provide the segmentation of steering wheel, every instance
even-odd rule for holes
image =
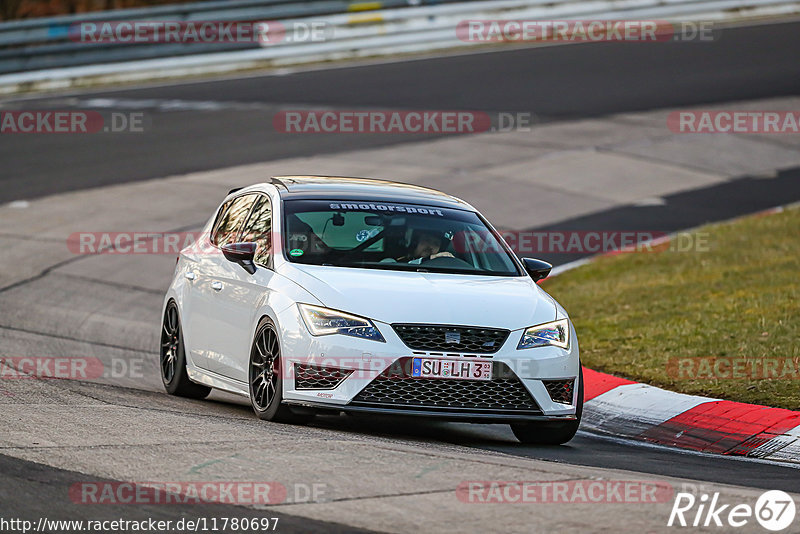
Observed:
[[[469,263],[459,258],[448,256],[443,256],[431,259],[423,259],[420,263],[420,265],[425,265],[446,267],[459,268],[463,268],[465,267],[474,270],[474,267]]]

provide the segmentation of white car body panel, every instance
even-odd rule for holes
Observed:
[[[500,277],[476,275],[427,273],[290,264],[286,263],[281,270],[282,274],[297,281],[319,299],[328,308],[347,311],[385,323],[418,323],[487,326],[514,330],[555,320],[555,308],[552,300],[528,277]],[[380,290],[380,298],[376,298],[375,291]]]

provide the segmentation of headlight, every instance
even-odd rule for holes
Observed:
[[[305,304],[298,304],[302,316],[310,333],[316,336],[335,334],[340,334],[377,341],[386,342],[379,331],[369,319],[317,306]]]
[[[562,319],[552,322],[543,324],[526,329],[518,345],[517,349],[523,349],[546,346],[556,346],[567,350],[569,346],[569,323],[568,319]]]

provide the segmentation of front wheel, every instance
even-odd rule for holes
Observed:
[[[579,386],[577,400],[576,419],[572,421],[558,422],[528,423],[521,423],[511,424],[511,429],[520,442],[524,444],[549,445],[560,445],[566,443],[572,439],[576,433],[579,427],[582,413],[584,398],[584,391],[582,367],[579,373]]]
[[[289,407],[282,403],[282,364],[279,338],[275,327],[272,321],[265,317],[258,325],[251,350],[248,378],[251,404],[256,415],[263,420],[291,423],[303,423],[313,418],[313,414],[294,414]]]

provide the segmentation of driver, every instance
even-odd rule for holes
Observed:
[[[440,251],[443,247],[444,238],[441,233],[430,230],[417,230],[412,237],[412,242],[409,249],[410,253],[406,256],[397,259],[397,261],[407,262],[411,264],[418,264],[424,261],[430,260],[441,257],[454,257],[452,253],[445,251]]]

